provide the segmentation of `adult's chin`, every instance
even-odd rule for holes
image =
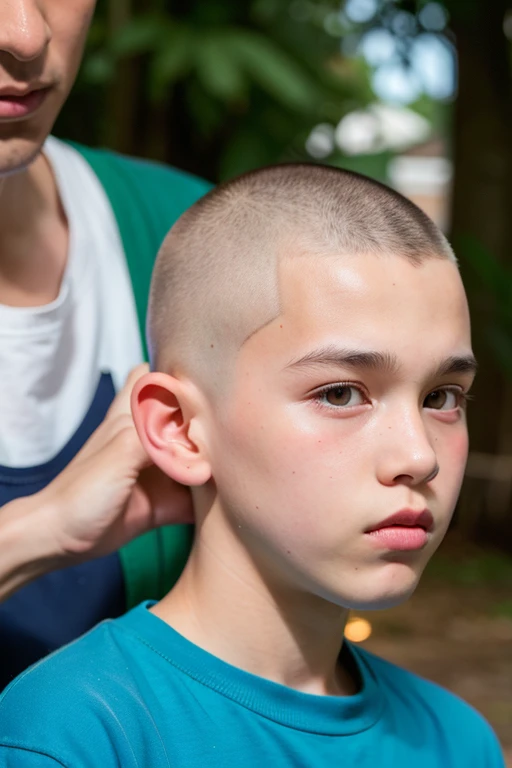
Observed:
[[[56,93],[52,93],[48,97],[43,110],[39,113],[22,120],[0,121],[0,178],[22,172],[27,169],[40,153],[43,145],[52,129],[60,108],[62,100]]]
[[[46,135],[38,141],[20,138],[3,139],[0,132],[0,179],[11,176],[24,172],[40,154]]]

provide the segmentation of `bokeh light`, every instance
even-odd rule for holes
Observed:
[[[372,632],[372,628],[370,622],[363,618],[357,617],[353,617],[348,622],[345,628],[345,636],[349,641],[358,643],[367,640],[370,636]]]

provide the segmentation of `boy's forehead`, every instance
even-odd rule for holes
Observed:
[[[280,349],[293,358],[296,353],[305,352],[312,345],[338,344],[399,351],[401,355],[416,355],[419,347],[437,356],[470,350],[470,330],[467,303],[457,267],[446,259],[429,258],[415,266],[403,256],[369,254],[359,255],[313,254],[281,259],[278,269],[280,315],[254,336],[263,343],[261,352]]]

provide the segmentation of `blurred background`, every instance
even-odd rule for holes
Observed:
[[[454,690],[478,707],[494,725],[512,758],[512,94],[511,83],[512,0],[99,0],[84,63],[75,89],[55,129],[58,136],[167,162],[216,182],[263,164],[292,161],[321,162],[361,171],[398,189],[427,211],[448,235],[458,255],[472,310],[474,346],[480,369],[469,410],[471,450],[466,479],[451,531],[412,601],[394,610],[353,617],[346,631],[357,642]]]

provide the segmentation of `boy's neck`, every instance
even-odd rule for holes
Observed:
[[[306,693],[321,695],[351,695],[357,691],[357,684],[338,662],[348,612],[318,597],[300,591],[274,586],[265,581],[234,536],[228,533],[213,543],[211,535],[206,545],[199,530],[190,559],[177,585],[152,611],[190,641],[224,661],[248,672]]]
[[[54,300],[58,295],[67,260],[68,242],[68,225],[61,203],[55,178],[47,159],[41,154],[23,171],[0,179],[0,304],[15,306],[41,306]]]

